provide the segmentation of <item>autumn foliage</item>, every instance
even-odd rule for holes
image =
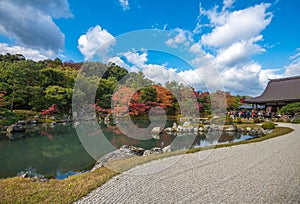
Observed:
[[[94,105],[95,110],[99,113],[107,114],[108,113],[118,116],[123,116],[127,114],[134,116],[140,116],[146,114],[151,110],[157,113],[165,112],[169,115],[176,115],[181,111],[191,116],[195,113],[195,110],[199,110],[199,114],[208,114],[211,107],[220,109],[216,110],[222,112],[236,107],[236,101],[240,102],[241,99],[231,96],[229,92],[217,91],[211,94],[208,92],[199,92],[189,87],[186,87],[176,92],[176,97],[166,88],[160,85],[151,85],[138,90],[124,86],[118,88],[112,96],[112,105],[111,109],[106,109],[98,105]],[[151,109],[154,107],[160,107],[156,109]],[[180,100],[180,103],[176,100]]]
[[[52,115],[56,113],[59,113],[60,112],[57,105],[55,104],[54,104],[47,109],[41,111],[41,115]]]

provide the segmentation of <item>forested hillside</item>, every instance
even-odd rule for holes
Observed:
[[[148,112],[154,106],[158,106],[164,109],[168,115],[173,115],[180,114],[180,108],[199,109],[200,114],[205,115],[210,114],[210,108],[212,103],[219,103],[218,98],[225,95],[227,102],[226,109],[236,109],[240,102],[240,97],[233,97],[228,93],[220,91],[212,94],[199,92],[195,91],[192,87],[173,81],[167,82],[164,87],[159,84],[155,84],[150,80],[146,78],[142,72],[134,72],[128,73],[127,70],[112,63],[107,65],[97,62],[84,62],[79,63],[69,62],[63,62],[59,59],[51,60],[46,60],[37,62],[25,59],[25,57],[19,54],[15,55],[7,54],[5,55],[0,55],[0,101],[1,116],[2,120],[7,118],[10,114],[8,112],[16,112],[16,110],[30,110],[40,114],[51,113],[51,111],[46,112],[55,104],[56,110],[56,114],[71,115],[72,100],[74,85],[77,77],[80,70],[88,70],[89,75],[85,78],[89,84],[97,87],[94,106],[97,112],[105,114],[112,113],[120,116],[128,111],[130,115],[140,116]],[[191,98],[191,94],[196,98],[196,102]],[[182,101],[181,106],[177,101]],[[189,113],[189,109],[184,111]]]

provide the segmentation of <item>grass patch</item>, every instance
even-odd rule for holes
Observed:
[[[94,189],[103,184],[108,180],[117,174],[117,173],[109,169],[103,167],[91,172],[73,176],[68,178],[64,180],[60,180],[50,179],[49,181],[41,183],[42,182],[34,182],[34,179],[28,178],[21,178],[19,177],[3,179],[0,180],[0,185],[1,189],[0,193],[1,203],[71,203],[79,199],[87,194]]]
[[[186,150],[175,151],[163,154],[153,155],[142,157],[133,157],[109,162],[105,165],[109,168],[102,167],[93,171],[70,177],[64,180],[60,180],[50,179],[49,181],[42,183],[38,182],[34,182],[34,179],[16,177],[14,178],[0,179],[0,186],[1,190],[0,193],[1,203],[71,203],[86,195],[91,191],[102,185],[111,178],[119,174],[118,172],[123,172],[139,165],[155,160],[161,159],[172,156],[181,155],[185,153],[192,153],[204,150],[224,147],[261,141],[283,135],[293,131],[292,129],[284,127],[278,127],[273,130],[273,132],[261,138],[257,138],[250,140],[218,145],[209,147],[203,147]]]
[[[228,147],[236,145],[253,143],[256,142],[260,142],[269,139],[287,134],[293,131],[293,129],[286,127],[276,127],[272,132],[263,137],[251,139],[252,140],[245,140],[237,142],[222,144],[216,145],[214,146],[200,147],[187,150],[186,154],[187,153],[193,153],[209,149],[214,149],[219,148]]]

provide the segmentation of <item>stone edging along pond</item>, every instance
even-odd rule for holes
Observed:
[[[204,132],[218,131],[229,132],[234,132],[243,133],[253,137],[252,139],[235,142],[218,144],[210,146],[197,147],[184,150],[178,150],[172,151],[172,147],[169,145],[163,148],[155,147],[149,150],[133,146],[123,145],[118,149],[100,158],[96,163],[92,171],[96,169],[104,166],[104,164],[109,163],[108,166],[112,163],[115,165],[122,160],[128,160],[128,158],[136,156],[129,160],[142,160],[151,161],[151,159],[144,159],[144,157],[154,156],[153,159],[154,160],[180,154],[197,152],[202,150],[218,148],[225,147],[242,144],[257,142],[272,138],[278,136],[286,134],[292,131],[292,129],[284,127],[278,127],[274,130],[265,130],[261,127],[257,126],[253,128],[246,125],[245,127],[238,127],[235,125],[225,126],[215,126],[217,125],[210,126],[206,125],[203,130],[201,126],[197,131]],[[166,134],[175,132],[179,133],[186,132],[190,132],[194,131],[194,128],[183,130],[174,130],[174,128],[171,132],[169,127],[164,130],[158,128],[154,128],[152,134],[160,134],[164,131]],[[125,168],[128,170],[129,168]],[[153,137],[156,138],[157,136]]]

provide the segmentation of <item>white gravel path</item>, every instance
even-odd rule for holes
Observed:
[[[217,149],[200,152],[186,155],[173,157],[151,162],[137,167],[120,175],[115,177],[80,200],[78,203],[192,203],[300,203],[300,125],[286,124],[281,125],[292,127],[295,131],[287,135],[267,140],[262,142]],[[146,175],[145,172],[155,172]],[[156,172],[161,167],[162,171]],[[169,168],[163,168],[169,164]]]

